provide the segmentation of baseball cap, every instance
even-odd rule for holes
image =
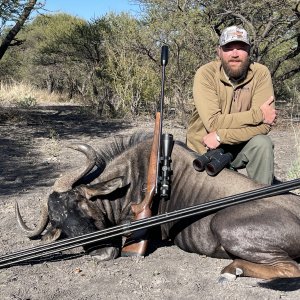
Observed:
[[[219,40],[219,45],[222,46],[231,42],[238,41],[246,43],[246,44],[250,45],[248,34],[245,29],[242,28],[237,26],[231,26],[226,28],[225,28],[222,33]]]

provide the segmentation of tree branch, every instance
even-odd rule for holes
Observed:
[[[25,6],[23,11],[13,27],[12,27],[4,38],[0,46],[0,60],[1,60],[6,51],[11,44],[15,37],[21,29],[25,22],[28,18],[31,12],[34,8],[37,2],[37,0],[28,0],[28,2]]]

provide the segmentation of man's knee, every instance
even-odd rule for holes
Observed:
[[[270,137],[266,135],[258,135],[256,136],[255,136],[249,140],[248,145],[250,148],[254,148],[260,151],[266,152],[270,152],[273,151],[274,145]]]

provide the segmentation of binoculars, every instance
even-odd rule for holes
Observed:
[[[216,175],[223,169],[227,166],[229,165],[233,158],[232,154],[228,152],[229,153],[224,153],[224,150],[220,148],[220,149],[209,150],[208,152],[196,158],[193,162],[193,166],[195,170],[200,172],[206,170],[207,174],[211,176],[215,176]]]

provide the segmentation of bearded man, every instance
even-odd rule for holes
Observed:
[[[232,26],[223,30],[219,40],[219,45],[217,49],[218,59],[199,68],[196,73],[193,86],[194,108],[189,124],[187,134],[187,146],[193,150],[202,154],[211,149],[222,148],[234,156],[230,166],[234,169],[246,168],[248,176],[258,182],[265,184],[272,184],[274,177],[274,160],[273,143],[267,135],[276,121],[276,111],[274,107],[274,92],[270,73],[267,67],[261,64],[250,61],[250,43],[248,34],[242,27]]]

